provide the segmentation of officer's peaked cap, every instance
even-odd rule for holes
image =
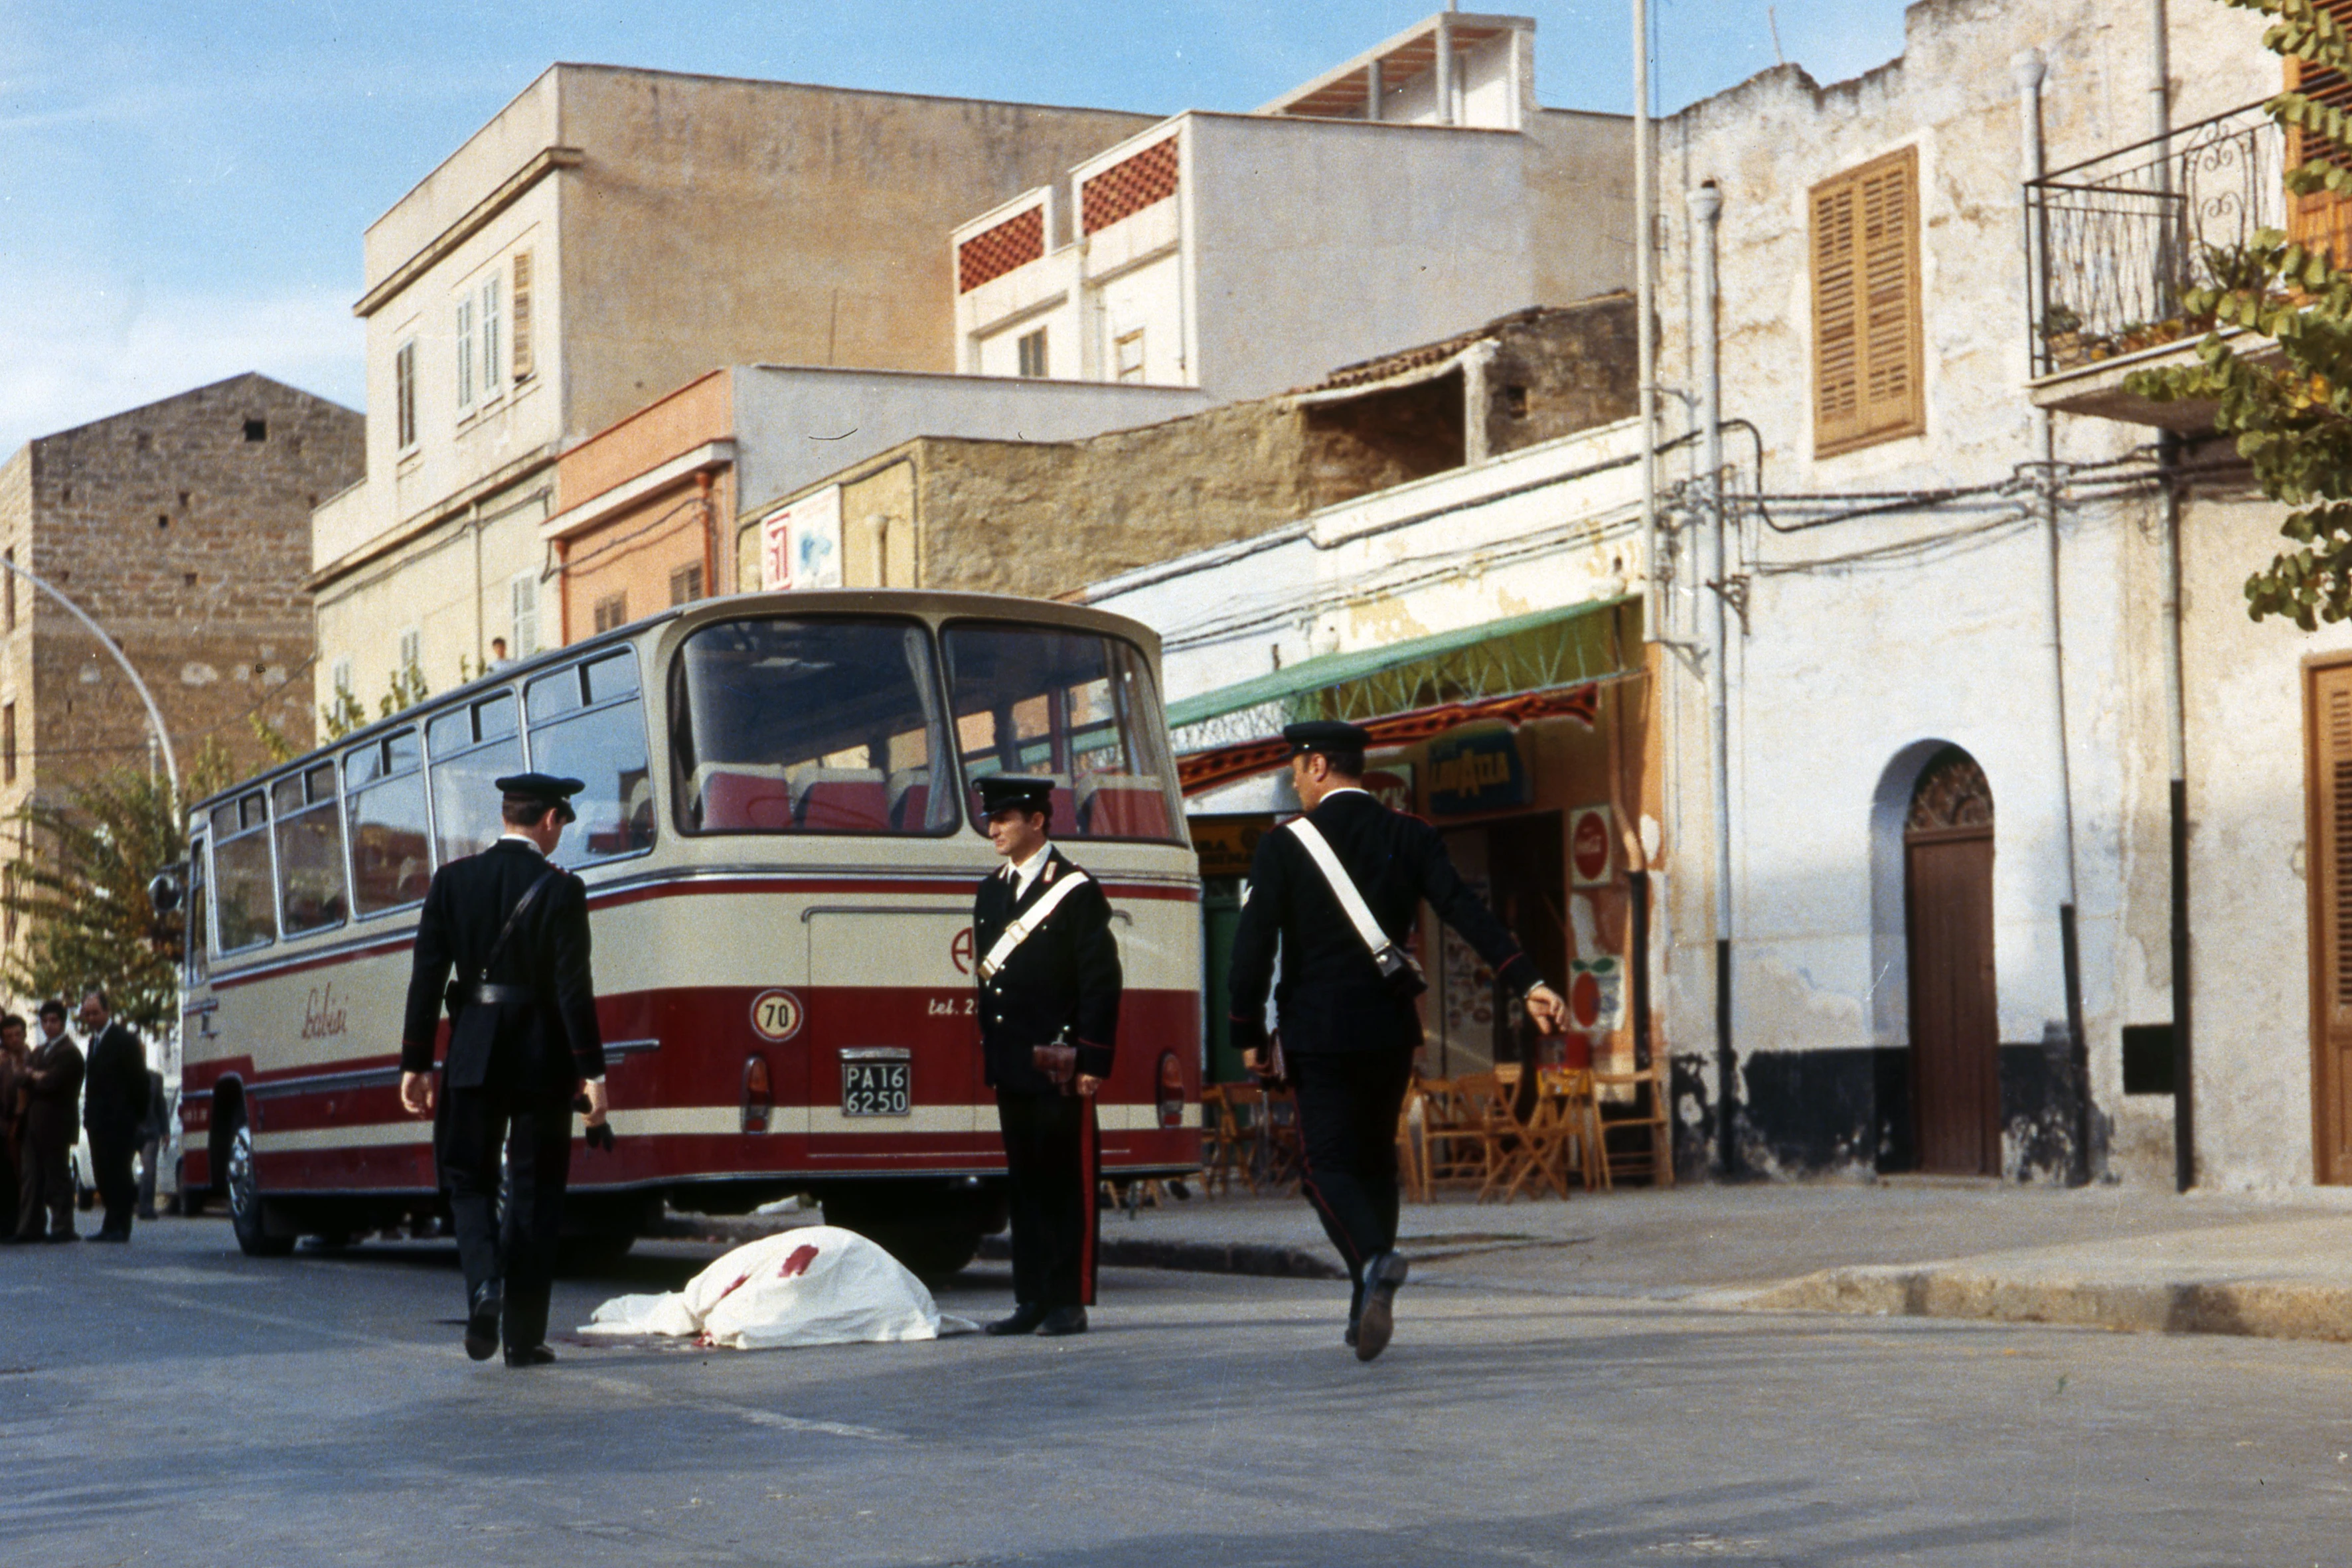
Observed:
[[[980,777],[976,784],[984,812],[989,814],[1015,809],[1026,812],[1050,812],[1054,780],[1043,777],[997,774]]]
[[[1338,721],[1307,721],[1286,725],[1282,737],[1291,747],[1293,756],[1313,752],[1348,752],[1360,754],[1370,749],[1372,741],[1369,732],[1360,726]]]
[[[531,772],[498,778],[493,783],[509,802],[552,805],[567,824],[577,819],[568,797],[586,788],[584,782],[575,778],[560,777],[538,772]]]

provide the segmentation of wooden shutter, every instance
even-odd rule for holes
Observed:
[[[531,334],[532,316],[532,253],[527,250],[516,253],[512,260],[510,326],[511,380],[520,383],[529,378],[534,372]]]
[[[1916,151],[1906,148],[1816,186],[1810,195],[1816,457],[1825,457],[1874,442],[1923,432],[1925,417]]]
[[[2309,922],[2315,1181],[2337,1184],[2352,1182],[2352,665],[2337,665],[2308,670],[2306,701],[2308,826],[2305,867],[2311,901]]]
[[[2352,201],[2322,191],[2309,195],[2288,195],[2287,201],[2289,238],[2308,247],[2328,250],[2340,266],[2352,258]],[[2284,59],[2284,87],[2338,109],[2352,110],[2352,81],[2336,70],[2312,66],[2292,56]],[[2289,170],[2314,160],[2352,167],[2352,153],[2290,126],[2286,132],[2285,165]],[[2339,26],[2352,31],[2352,0],[2318,0],[2318,9],[2333,16]]]

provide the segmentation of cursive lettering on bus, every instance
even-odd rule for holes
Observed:
[[[332,985],[331,982],[322,987],[314,987],[310,991],[301,1038],[319,1039],[344,1034],[346,1026],[345,1012],[334,996]]]

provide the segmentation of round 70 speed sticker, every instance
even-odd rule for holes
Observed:
[[[788,1040],[798,1033],[803,1022],[804,1011],[799,999],[787,990],[771,988],[755,996],[751,1006],[751,1023],[755,1032],[769,1041],[781,1042]]]

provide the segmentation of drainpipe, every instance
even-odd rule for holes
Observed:
[[[2194,1089],[2191,1017],[2186,753],[2179,546],[2182,504],[2181,482],[2178,473],[2183,444],[2182,437],[2167,430],[2158,440],[2162,527],[2162,654],[2169,780],[2170,922],[2175,1190],[2185,1193],[2195,1184]]]
[[[2090,1181],[2091,1084],[2083,1013],[2074,816],[2066,713],[2061,572],[2062,564],[2053,417],[2048,409],[2035,410],[2036,443],[2047,559],[2046,600],[2050,711],[2059,789],[2059,835],[2063,870],[2063,896],[2058,909],[2069,1072],[2072,1084],[2072,1152],[2067,1180],[2074,1186]],[[2039,50],[2027,50],[2013,58],[2013,77],[2019,89],[2023,180],[2038,181],[2045,172],[2040,92],[2047,69]],[[2027,204],[2029,294],[2035,305],[2034,330],[2042,324],[2042,245],[2032,203]]]
[[[1722,198],[1711,179],[1692,191],[1694,287],[1698,297],[1695,325],[1702,395],[1698,413],[1702,454],[1699,497],[1707,518],[1699,539],[1701,585],[1713,591],[1713,613],[1706,624],[1706,672],[1712,758],[1711,773],[1714,817],[1715,956],[1718,1163],[1723,1175],[1737,1175],[1740,1163],[1736,1136],[1737,1065],[1732,1026],[1732,916],[1727,671],[1727,638],[1726,521],[1722,492],[1721,395],[1718,323],[1717,230]]]
[[[1671,639],[1666,614],[1665,574],[1661,556],[1656,500],[1656,397],[1655,287],[1653,249],[1653,142],[1649,107],[1649,54],[1647,37],[1647,0],[1632,0],[1633,43],[1633,203],[1634,261],[1637,309],[1637,411],[1640,423],[1640,525],[1644,554],[1644,641],[1653,644]]]
[[[1379,122],[1382,117],[1382,100],[1384,92],[1384,72],[1382,60],[1375,57],[1367,66],[1367,100],[1365,119],[1369,121]]]

